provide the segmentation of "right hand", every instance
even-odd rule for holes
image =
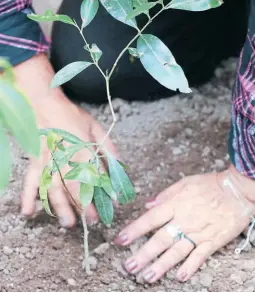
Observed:
[[[44,112],[41,114],[37,107],[37,116],[40,128],[57,128],[65,130],[87,142],[96,142],[100,143],[103,139],[105,134],[99,123],[90,115],[80,108],[70,102],[66,99],[63,101],[52,101],[44,108]],[[50,159],[50,152],[43,142],[40,160],[32,159],[30,161],[30,165],[26,176],[24,189],[21,202],[22,208],[21,213],[25,216],[33,216],[35,213],[36,200],[38,193],[38,188],[41,174],[43,169]],[[64,227],[71,227],[75,225],[76,219],[70,199],[64,189],[61,181],[57,173],[54,177],[53,184],[49,191],[49,200],[54,214],[58,216],[60,224]],[[91,204],[86,211],[86,220],[89,225],[98,221],[98,216],[95,207]],[[66,183],[67,187],[78,204],[79,189],[79,183],[71,181]],[[91,153],[85,149],[75,155],[73,161],[88,162],[91,157]],[[116,150],[110,139],[106,139],[105,147],[116,156]],[[69,169],[65,168],[62,171],[64,175]]]

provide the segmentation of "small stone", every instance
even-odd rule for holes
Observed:
[[[68,233],[67,232],[67,229],[62,227],[59,229],[59,233],[64,234]]]
[[[207,273],[202,273],[200,276],[200,284],[204,286],[205,287],[210,287],[212,283],[213,279],[213,276]]]
[[[191,137],[193,133],[193,130],[189,128],[188,127],[185,131],[185,132],[187,135],[187,136]]]
[[[9,274],[9,270],[8,269],[4,269],[3,272],[6,276],[7,275]]]
[[[246,286],[250,287],[252,287],[250,286],[255,287],[255,278],[253,278],[249,280],[245,283]]]
[[[55,239],[52,245],[53,248],[57,250],[59,250],[63,249],[65,244],[64,241],[63,241],[60,239]]]
[[[96,270],[98,262],[97,258],[93,256],[89,256],[88,261],[90,265],[91,270]]]
[[[203,151],[202,153],[202,157],[204,157],[208,156],[211,151],[210,147],[208,146],[206,146]]]
[[[68,281],[67,282],[69,286],[76,286],[76,281],[74,279],[70,278],[66,280]]]
[[[208,266],[214,269],[218,269],[221,265],[221,264],[217,259],[211,258],[210,260],[209,258],[208,265]]]
[[[178,147],[174,147],[172,150],[173,155],[177,155],[176,156],[181,154],[182,152],[180,148]]]
[[[237,284],[242,285],[243,283],[242,277],[240,275],[236,274],[231,274],[230,277],[230,279],[236,282]]]
[[[29,252],[29,248],[27,247],[21,247],[19,250],[19,251],[21,254],[25,254]]]
[[[7,246],[4,246],[3,249],[4,254],[9,255],[11,255],[13,253],[13,249]]]
[[[244,292],[254,292],[255,287],[254,286],[250,286],[246,288],[245,287]]]
[[[215,167],[218,169],[224,169],[225,165],[224,161],[220,159],[216,159],[215,162]]]
[[[41,235],[42,231],[43,231],[43,227],[37,227],[39,228],[35,228],[33,229],[33,233],[37,236]]]
[[[99,255],[104,255],[109,248],[110,247],[109,243],[105,242],[107,243],[104,243],[100,244],[96,249],[95,247],[94,252]]]
[[[135,191],[138,195],[141,191],[141,187],[137,186],[135,186]]]
[[[129,285],[128,289],[129,287],[129,291],[134,291],[135,290],[135,286],[131,285]]]

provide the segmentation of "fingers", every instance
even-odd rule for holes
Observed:
[[[150,210],[143,215],[121,231],[115,240],[116,244],[121,245],[127,245],[134,241],[136,239],[161,226],[168,222],[169,221],[173,218],[173,211],[170,207],[170,204],[167,202],[163,205],[158,206],[153,209]]]
[[[160,278],[168,271],[171,269],[188,256],[194,247],[191,243],[183,239],[181,240],[175,244],[169,249],[156,261],[147,269],[143,272],[143,276],[146,282],[152,283],[156,281]],[[192,234],[188,236],[192,238],[192,239],[196,239],[195,234],[193,236]]]
[[[213,243],[210,241],[201,244],[193,251],[184,263],[179,269],[177,273],[177,276],[178,280],[184,282],[188,280],[201,266],[206,260],[214,251],[213,247]]]
[[[36,163],[32,163],[29,167],[25,180],[23,192],[21,199],[21,214],[25,216],[32,216],[35,212],[35,208],[36,200],[38,192],[38,188],[40,179],[41,172],[40,168],[36,166]]]
[[[68,198],[65,192],[61,186],[59,185],[60,186],[55,186],[49,190],[49,198],[51,205],[54,210],[56,215],[59,217],[59,221],[60,225],[64,227],[69,228],[74,226],[76,222],[76,218],[68,199]]]

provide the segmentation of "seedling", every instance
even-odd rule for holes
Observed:
[[[176,62],[171,52],[163,42],[156,36],[144,33],[146,29],[153,21],[158,16],[169,9],[177,9],[195,11],[201,11],[219,7],[223,2],[219,0],[176,0],[168,1],[160,0],[156,1],[140,0],[83,0],[80,8],[81,20],[81,25],[67,15],[60,15],[48,10],[42,15],[28,14],[29,18],[35,21],[59,21],[72,26],[78,30],[84,42],[84,49],[89,52],[91,60],[76,61],[66,66],[56,73],[51,83],[51,87],[61,86],[90,66],[96,66],[105,80],[107,96],[112,116],[112,123],[101,143],[85,142],[73,135],[60,129],[44,129],[40,131],[41,135],[46,137],[48,148],[51,154],[51,158],[42,173],[39,190],[40,198],[47,213],[53,215],[50,209],[48,198],[48,191],[51,186],[54,174],[58,174],[66,191],[73,202],[81,211],[84,230],[84,258],[83,265],[87,273],[90,274],[88,243],[88,231],[85,217],[87,206],[93,202],[103,223],[108,226],[112,224],[114,214],[113,201],[117,201],[121,204],[126,204],[135,199],[135,192],[132,184],[125,171],[125,165],[114,158],[104,147],[104,142],[110,134],[117,120],[113,109],[110,91],[110,81],[119,61],[127,51],[133,58],[139,58],[146,71],[161,84],[169,89],[186,93],[191,93],[188,82],[182,69]],[[97,45],[87,40],[86,35],[86,28],[96,16],[100,3],[113,18],[133,28],[137,33],[123,49],[110,69],[104,72],[99,64],[103,53]],[[17,132],[17,123],[12,127],[9,108],[5,98],[6,108],[0,110],[1,126],[10,129],[22,144],[21,134]],[[26,117],[21,117],[26,123],[25,133],[27,138],[36,142],[36,147],[32,149],[24,149],[29,152],[38,154],[38,137],[34,137],[34,122],[30,125]],[[80,197],[78,203],[73,197],[66,184],[67,180],[74,180],[80,182]],[[73,155],[85,148],[91,152],[91,158],[89,162],[72,162]],[[135,19],[144,13],[148,19],[147,23],[140,29]],[[0,127],[0,140],[5,152],[9,149],[5,134]],[[108,163],[108,173],[103,169],[102,158],[102,149]],[[71,170],[63,175],[60,170],[68,164]],[[2,182],[6,183],[6,179],[9,175],[9,170],[6,178]],[[131,46],[136,42],[135,48]],[[9,165],[9,160],[4,166]],[[27,113],[31,114],[30,109]]]

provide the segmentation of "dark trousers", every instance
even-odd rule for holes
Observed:
[[[219,8],[203,12],[192,12],[177,10],[169,10],[160,15],[149,27],[146,32],[156,35],[168,46],[183,69],[191,86],[196,86],[208,80],[212,75],[215,68],[220,61],[230,56],[237,56],[243,44],[246,35],[249,5],[249,0],[225,0],[223,5]],[[149,100],[173,95],[173,93],[162,86],[149,75],[142,66],[138,58],[132,63],[127,52],[119,64],[111,82],[111,92],[113,97],[119,97],[129,100]],[[95,19],[85,30],[85,34],[89,43],[96,43],[103,52],[100,62],[101,67],[105,70],[110,68],[121,51],[135,34],[135,30],[113,19],[101,6]],[[71,62],[85,60],[90,61],[89,53],[83,49],[84,44],[78,32],[74,27],[59,23],[55,23],[53,27],[51,61],[56,71]],[[93,103],[101,103],[106,101],[105,88],[105,83],[103,78],[95,67],[91,66],[63,87],[66,93],[71,99]],[[66,14],[78,20],[80,19],[80,8],[81,0],[63,0],[59,13]],[[146,20],[142,15],[139,20],[141,26]]]

